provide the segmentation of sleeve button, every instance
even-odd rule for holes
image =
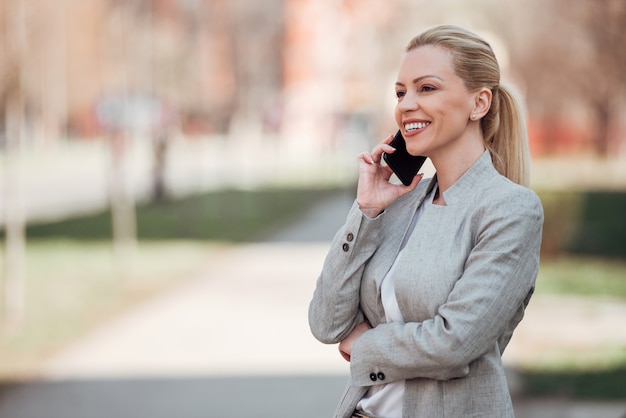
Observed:
[[[377,380],[377,376],[376,373],[371,373],[370,375],[370,379],[373,381],[376,381]]]
[[[383,380],[385,380],[385,374],[383,372],[379,372],[377,375],[377,378],[382,381]]]
[[[348,252],[350,248],[349,244],[345,243],[344,243],[342,247],[342,248],[344,252]]]
[[[346,238],[348,242],[352,242],[354,238],[354,234],[352,233],[348,233]]]

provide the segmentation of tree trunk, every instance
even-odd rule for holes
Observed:
[[[167,191],[165,181],[168,144],[168,134],[163,128],[152,135],[152,141],[154,157],[153,174],[153,184],[152,197],[154,201],[161,201],[165,199],[167,195]]]
[[[5,209],[5,257],[3,305],[3,313],[4,319],[9,326],[16,327],[21,323],[25,307],[24,287],[25,241],[25,223],[21,198],[21,137],[23,133],[23,105],[21,97],[16,97],[8,101],[6,111],[6,154],[4,195]]]
[[[111,136],[111,192],[112,236],[115,261],[119,273],[124,276],[128,274],[132,266],[132,261],[136,245],[136,220],[134,198],[128,176],[128,162],[127,147],[125,134],[117,132]]]
[[[612,122],[611,105],[609,101],[596,101],[594,110],[596,122],[596,128],[594,138],[594,148],[598,156],[605,158],[610,156],[610,139],[611,131],[610,127]]]

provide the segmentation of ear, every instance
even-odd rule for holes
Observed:
[[[490,89],[486,88],[483,88],[477,91],[475,96],[474,107],[472,111],[472,116],[476,115],[476,119],[479,119],[486,115],[490,108],[491,104],[492,97],[492,93]]]

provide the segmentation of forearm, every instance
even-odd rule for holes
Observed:
[[[332,242],[321,273],[318,279],[312,300],[309,307],[309,322],[313,335],[319,340],[325,343],[337,343],[344,339],[357,324],[363,321],[363,316],[359,309],[361,279],[364,267],[377,248],[380,224],[381,219],[371,219],[363,215],[355,203],[348,216],[346,223],[337,234]]]
[[[359,386],[367,386],[373,384],[370,376],[372,372],[382,371],[385,376],[385,383],[416,378],[425,378],[437,380],[447,380],[468,376],[470,360],[454,357],[453,351],[442,352],[442,345],[455,345],[451,339],[442,344],[442,339],[436,340],[420,335],[424,329],[424,324],[418,323],[386,323],[378,326],[362,335],[353,345],[351,356],[351,374],[353,382]]]

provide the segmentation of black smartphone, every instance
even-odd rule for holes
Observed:
[[[383,158],[387,164],[404,185],[410,185],[415,176],[424,163],[427,157],[421,156],[414,156],[408,153],[405,141],[399,129],[390,145],[397,150],[391,154],[383,153]]]

